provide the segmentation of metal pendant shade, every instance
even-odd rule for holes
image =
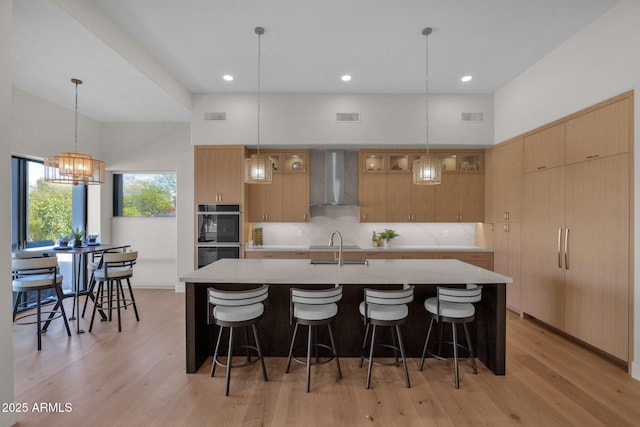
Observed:
[[[428,27],[422,30],[422,35],[424,35],[426,40],[426,56],[425,79],[425,104],[426,110],[425,119],[426,153],[413,161],[413,183],[417,185],[436,185],[441,183],[441,164],[437,156],[429,152],[429,105],[428,101],[429,93],[429,64],[428,37],[432,32],[432,28]]]
[[[258,36],[258,90],[257,127],[257,153],[245,160],[245,173],[244,182],[250,184],[268,184],[272,183],[272,176],[273,162],[270,157],[260,154],[260,136],[261,102],[261,37],[264,33],[264,28],[260,27],[256,27],[254,31]]]
[[[75,94],[75,144],[76,152],[65,152],[53,157],[46,157],[44,160],[44,173],[45,181],[55,183],[81,185],[103,184],[105,175],[104,162],[92,158],[90,155],[77,152],[78,122],[78,85],[82,84],[82,81],[78,79],[71,79],[71,82],[75,84],[76,89]]]

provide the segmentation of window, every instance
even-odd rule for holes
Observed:
[[[136,217],[176,217],[176,173],[121,173],[114,175],[114,198],[113,203],[114,209],[113,216]]]
[[[84,220],[84,202],[86,189],[82,186],[74,186],[48,183],[44,179],[44,168],[42,162],[16,157],[12,157],[12,240],[13,248],[46,245],[52,245],[62,236],[70,234],[73,225],[83,228]]]

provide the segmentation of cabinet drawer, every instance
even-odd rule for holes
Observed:
[[[308,251],[245,251],[245,259],[308,259]]]

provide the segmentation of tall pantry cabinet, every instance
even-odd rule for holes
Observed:
[[[631,295],[630,276],[630,196],[631,162],[630,154],[633,120],[633,95],[627,93],[524,137],[524,199],[522,241],[522,279],[524,291],[523,311],[623,361],[629,361],[629,319]]]

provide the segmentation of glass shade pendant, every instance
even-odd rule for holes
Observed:
[[[273,162],[270,157],[260,154],[260,129],[261,107],[261,37],[264,33],[264,28],[260,27],[256,27],[254,31],[258,36],[258,97],[257,120],[257,153],[245,160],[245,174],[244,182],[250,184],[268,184],[272,183],[272,169]]]
[[[436,185],[441,183],[441,165],[439,160],[435,154],[426,154],[413,161],[413,183],[419,185]]]
[[[245,183],[254,184],[270,184],[272,180],[273,160],[267,156],[259,154],[255,154],[245,160],[245,177],[244,179]]]
[[[77,185],[103,184],[105,175],[104,162],[92,158],[90,155],[77,152],[78,104],[78,85],[82,84],[82,81],[78,79],[71,79],[71,82],[75,84],[76,88],[75,99],[75,144],[76,152],[65,152],[53,157],[46,157],[44,160],[44,173],[45,181],[55,183],[63,183]]]
[[[413,161],[413,183],[417,185],[437,185],[441,183],[441,164],[436,155],[429,152],[429,105],[428,101],[429,91],[429,78],[428,37],[432,32],[432,28],[428,27],[422,30],[422,35],[424,35],[426,40],[425,95],[425,108],[426,106],[425,123],[426,153]]]

